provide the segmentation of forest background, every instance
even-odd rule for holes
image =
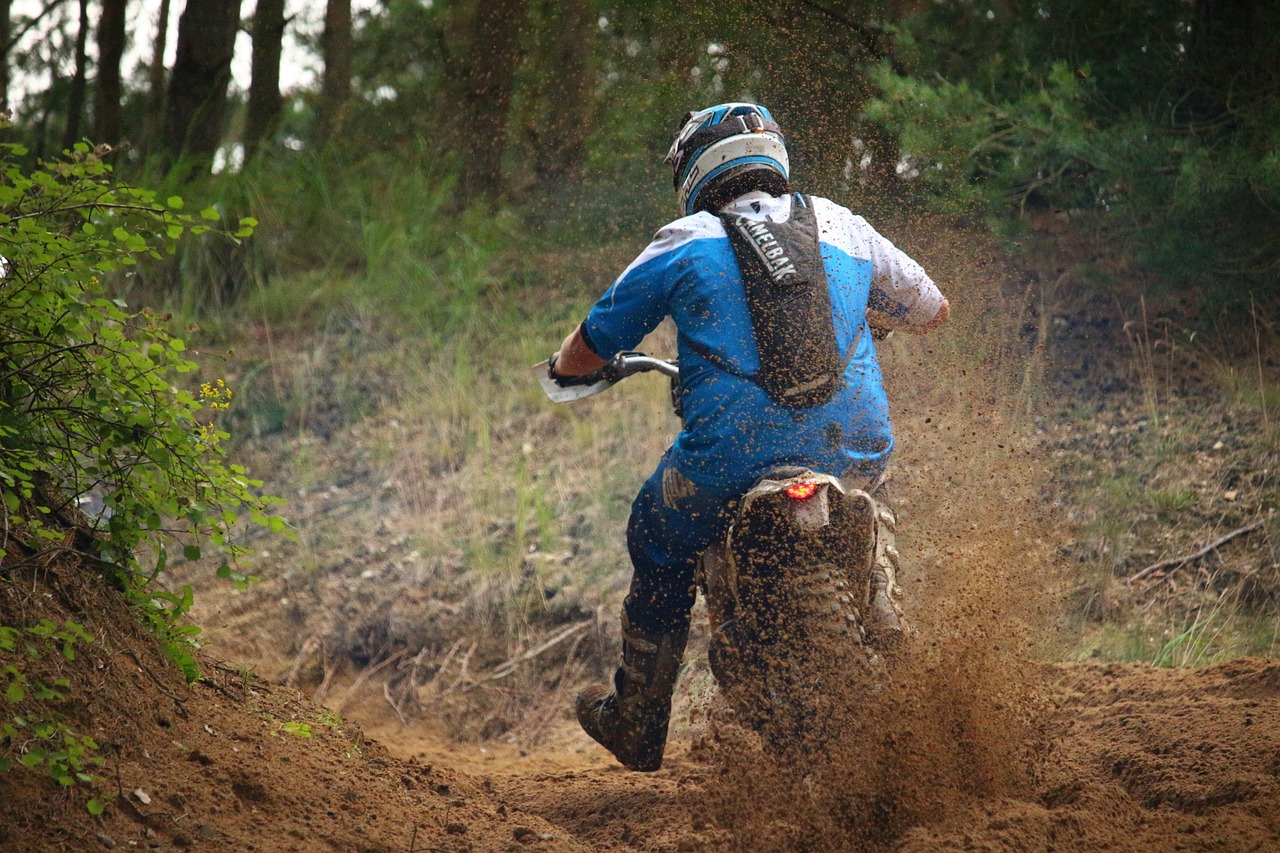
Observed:
[[[547,410],[526,376],[674,208],[663,156],[684,111],[732,99],[766,103],[785,130],[798,187],[850,204],[909,248],[944,233],[988,234],[1014,257],[1048,242],[1086,242],[1091,261],[1071,271],[1073,288],[1134,309],[1132,268],[1154,302],[1178,306],[1178,322],[1125,326],[1147,425],[1194,406],[1163,373],[1179,354],[1217,338],[1236,341],[1221,357],[1254,426],[1241,451],[1273,460],[1275,308],[1280,286],[1280,20],[1262,0],[779,2],[598,2],[594,0],[390,0],[386,2],[0,1],[0,86],[12,119],[3,132],[0,252],[7,260],[0,316],[0,491],[4,492],[6,569],[68,547],[60,526],[39,521],[79,504],[111,535],[74,541],[141,609],[191,678],[192,566],[246,585],[237,512],[297,542],[279,547],[281,601],[299,602],[303,587],[334,614],[316,681],[326,686],[337,657],[364,668],[417,656],[493,669],[566,639],[622,587],[620,527],[645,449],[627,438],[669,431],[660,395],[598,411],[590,422]],[[1087,468],[1097,443],[1078,447],[1096,527],[1081,539],[1076,615],[1096,627],[1111,617],[1115,583],[1144,564],[1130,518],[1147,512],[1153,527],[1196,508],[1197,493]],[[1084,652],[1170,662],[1203,658],[1204,595],[1155,631],[1130,619]],[[347,583],[352,558],[379,560],[388,547],[423,597],[338,606],[325,590]],[[1240,599],[1252,608],[1239,645],[1217,644],[1213,655],[1275,647],[1276,545],[1267,543]],[[10,721],[48,719],[28,708],[37,692],[19,662],[5,665]],[[1039,317],[969,316],[1044,342],[1054,293],[1038,288]],[[516,693],[481,715],[473,735],[490,737],[528,720]],[[347,527],[374,527],[391,545],[356,543],[320,522],[346,513]],[[1276,506],[1275,466],[1260,464],[1253,513]],[[412,534],[397,536],[384,491],[416,514]],[[228,450],[273,473],[265,487],[222,459]],[[38,758],[68,779],[78,768],[66,750]],[[16,621],[0,610],[0,652],[13,652]],[[1180,453],[1167,434],[1155,440],[1152,469]],[[49,636],[74,646],[76,625],[41,628]],[[975,365],[987,357],[971,334],[962,355]],[[293,678],[306,669],[306,644],[295,641]],[[286,523],[263,492],[287,493]]]
[[[179,176],[247,211],[249,192],[278,203],[300,171],[335,193],[304,216],[282,216],[251,266],[255,274],[367,263],[355,232],[364,213],[343,191],[393,174],[422,176],[450,209],[485,206],[536,215],[541,235],[573,222],[596,234],[662,218],[669,207],[658,167],[674,123],[690,105],[744,97],[768,104],[787,127],[797,174],[816,192],[855,194],[864,210],[911,202],[1008,217],[1037,207],[1086,214],[1180,284],[1223,295],[1274,290],[1277,268],[1276,21],[1263,4],[1191,0],[1151,2],[822,2],[671,4],[514,1],[349,3],[193,3],[51,0],[0,4],[1,86],[16,113],[9,135],[39,160],[81,141],[120,147],[110,160],[119,176],[154,184]]]

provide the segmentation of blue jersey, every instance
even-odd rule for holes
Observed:
[[[677,328],[684,425],[671,450],[671,463],[693,482],[721,488],[744,489],[760,476],[781,465],[801,465],[839,477],[874,478],[885,468],[894,441],[878,362],[867,323],[870,312],[881,326],[892,328],[925,325],[942,306],[942,296],[922,268],[849,210],[816,196],[813,201],[823,262],[830,289],[835,337],[842,363],[846,362],[844,386],[825,404],[808,409],[778,405],[751,379],[760,365],[742,281],[729,239],[718,217],[704,211],[666,225],[593,307],[583,326],[588,345],[602,358],[633,348],[668,315]],[[757,192],[744,195],[723,209],[727,213],[784,222],[789,218],[793,199]]]

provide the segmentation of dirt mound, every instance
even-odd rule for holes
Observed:
[[[102,790],[116,798],[102,818],[88,816],[80,794],[18,770],[0,776],[0,849],[18,851],[111,849],[378,850],[905,850],[1275,850],[1280,838],[1280,664],[1246,658],[1203,670],[1160,669],[1144,665],[1043,665],[1028,669],[1039,725],[1007,732],[1010,747],[1028,742],[1030,751],[999,752],[1001,727],[1019,719],[992,702],[984,709],[954,690],[974,673],[950,672],[957,661],[921,655],[922,668],[898,668],[896,678],[912,677],[913,690],[868,698],[866,722],[885,724],[875,709],[897,711],[896,724],[880,728],[883,751],[861,731],[826,761],[776,765],[751,737],[715,736],[705,722],[685,716],[666,768],[654,775],[632,774],[615,766],[570,727],[558,730],[542,752],[524,753],[518,745],[447,745],[387,718],[372,726],[387,747],[293,691],[261,682],[243,670],[206,660],[207,680],[188,689],[110,591],[81,574],[59,567],[12,572],[5,588],[6,612],[16,603],[50,618],[79,617],[95,639],[78,661],[59,663],[65,677],[94,686],[83,706],[65,709],[72,721],[103,744]],[[953,744],[935,738],[949,730]]]
[[[454,771],[393,756],[353,725],[293,691],[253,678],[247,670],[204,659],[204,679],[190,687],[122,601],[89,567],[72,559],[38,565],[9,562],[0,575],[0,624],[19,627],[75,620],[93,640],[79,643],[74,657],[54,653],[33,661],[6,654],[0,664],[22,666],[28,679],[49,684],[65,678],[67,701],[14,709],[20,714],[54,713],[76,733],[94,738],[106,763],[94,770],[98,782],[63,789],[42,771],[16,767],[0,775],[0,848],[8,853],[133,848],[166,851],[196,847],[252,851],[587,850],[547,822],[499,802],[480,784]],[[16,757],[40,741],[4,739],[4,753]],[[106,812],[95,819],[85,807],[91,793],[108,802]]]

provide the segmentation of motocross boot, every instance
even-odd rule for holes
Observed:
[[[613,692],[602,686],[587,689],[576,698],[577,717],[585,732],[612,753],[627,769],[649,773],[660,769],[666,742],[673,693],[688,635],[688,623],[678,630],[663,634],[643,632],[631,625],[624,606],[622,617],[623,653],[621,665],[615,673]]]
[[[887,503],[876,501],[876,543],[874,560],[871,571],[867,630],[873,643],[882,647],[896,644],[911,632],[899,602],[902,593],[897,581],[897,576],[900,569],[900,556],[896,546],[896,516]]]

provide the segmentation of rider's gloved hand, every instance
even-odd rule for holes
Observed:
[[[548,358],[548,375],[559,387],[569,387],[591,385],[605,378],[604,373],[608,366],[588,374],[573,376],[568,376],[557,373],[555,368],[560,353],[556,352]]]

